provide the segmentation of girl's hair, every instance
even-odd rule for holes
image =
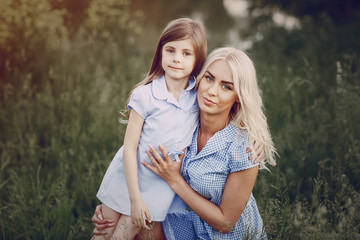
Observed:
[[[163,31],[161,35],[156,49],[154,55],[151,67],[144,80],[135,85],[131,91],[127,99],[126,104],[127,104],[132,93],[137,86],[145,85],[151,82],[164,74],[164,70],[162,67],[162,49],[165,44],[169,42],[182,40],[186,39],[190,39],[192,43],[194,49],[195,61],[193,71],[190,75],[197,76],[201,69],[206,59],[207,47],[207,43],[205,29],[202,23],[196,21],[189,18],[180,18],[170,22]],[[121,114],[127,116],[129,111],[126,110]],[[120,122],[126,122],[125,120]]]
[[[275,165],[276,163],[274,157],[276,152],[270,133],[267,122],[265,114],[264,116],[262,99],[260,95],[260,90],[258,87],[256,76],[256,72],[253,63],[246,53],[234,48],[227,47],[217,49],[210,53],[206,61],[202,70],[197,78],[197,86],[199,83],[209,66],[216,61],[223,60],[228,64],[231,70],[234,83],[234,88],[240,101],[235,103],[231,110],[230,115],[233,124],[240,129],[246,129],[248,133],[248,144],[254,154],[255,150],[253,145],[254,141],[261,143],[264,147],[264,160],[260,164],[262,168],[266,168],[265,164]]]

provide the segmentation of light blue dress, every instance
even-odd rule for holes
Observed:
[[[178,101],[167,90],[164,75],[148,84],[137,88],[132,94],[127,108],[134,110],[145,120],[139,141],[137,157],[138,163],[138,179],[141,196],[149,211],[152,221],[163,221],[168,212],[174,212],[184,209],[185,204],[181,201],[173,201],[175,194],[165,181],[140,163],[142,161],[151,162],[146,153],[150,144],[158,149],[159,144],[162,144],[167,150],[172,159],[176,160],[186,147],[190,144],[194,131],[198,124],[198,107],[196,98],[195,83],[195,77],[190,77],[187,89],[183,90]],[[128,190],[125,177],[123,163],[123,148],[122,146],[113,159],[104,177],[97,195],[98,199],[107,206],[116,211],[126,215],[130,215],[130,204]]]
[[[194,190],[218,206],[220,205],[224,188],[228,175],[231,173],[251,168],[260,164],[254,164],[249,160],[246,152],[247,146],[247,131],[240,130],[230,123],[226,127],[215,134],[207,143],[201,151],[197,154],[197,140],[198,128],[195,132],[190,146],[183,161],[181,172],[184,178]],[[165,220],[162,224],[165,235],[168,240],[197,239],[211,240],[228,239],[266,239],[267,237],[263,227],[263,223],[254,198],[251,194],[246,206],[239,219],[230,233],[223,234],[215,230],[191,210],[183,210],[179,212],[168,214]]]

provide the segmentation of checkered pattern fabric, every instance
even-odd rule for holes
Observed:
[[[217,205],[220,205],[222,194],[227,178],[230,173],[240,171],[251,168],[258,165],[248,160],[248,154],[246,153],[247,143],[247,132],[243,130],[239,131],[235,126],[230,123],[227,127],[215,134],[201,151],[197,154],[197,137],[198,129],[196,130],[192,141],[182,165],[182,175],[194,190]],[[263,223],[254,198],[252,193],[241,216],[231,232],[224,234],[216,231],[192,211],[184,211],[176,213],[168,214],[163,224],[164,231],[166,235],[167,239],[175,240],[186,239],[204,239],[208,240],[213,239],[267,239],[266,234],[263,229]]]

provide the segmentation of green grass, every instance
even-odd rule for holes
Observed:
[[[124,102],[131,87],[142,78],[149,66],[151,52],[145,52],[132,43],[100,40],[86,41],[76,37],[68,46],[54,50],[38,49],[36,56],[18,72],[8,72],[0,83],[0,239],[89,239],[93,228],[90,219],[98,202],[95,195],[107,166],[122,143],[125,126],[118,122],[119,112],[124,106]],[[359,142],[360,102],[359,86],[360,58],[357,46],[349,45],[344,39],[353,37],[351,31],[342,34],[340,27],[330,26],[328,22],[315,28],[310,22],[303,30],[288,32],[269,26],[263,41],[258,42],[249,52],[256,64],[270,126],[279,157],[277,166],[270,168],[271,172],[260,172],[254,191],[269,239],[359,239],[360,219],[360,146]]]

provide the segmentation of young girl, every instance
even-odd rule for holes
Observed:
[[[103,236],[94,236],[93,239],[111,238],[112,235],[121,236],[125,239],[133,239],[141,227],[150,229],[148,224],[155,220],[154,231],[161,228],[160,222],[164,220],[167,212],[175,212],[184,207],[182,202],[173,201],[175,194],[164,180],[139,163],[145,161],[150,162],[146,152],[149,148],[149,144],[157,145],[161,144],[166,147],[172,160],[178,160],[178,157],[189,144],[198,122],[198,106],[196,101],[195,76],[199,73],[206,58],[207,41],[203,25],[188,18],[180,18],[169,23],[161,35],[150,70],[146,78],[133,88],[128,103],[129,117],[123,145],[113,159],[105,175],[99,190],[97,196],[103,204],[102,209],[104,218],[114,219],[114,226],[107,228]]]

